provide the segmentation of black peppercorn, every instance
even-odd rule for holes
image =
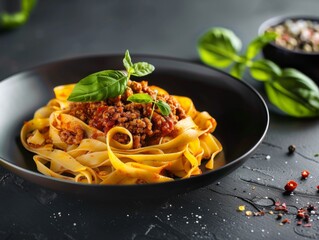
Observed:
[[[278,220],[282,219],[283,215],[284,214],[280,213],[277,215],[277,220]]]
[[[307,211],[310,212],[313,210],[315,210],[315,206],[311,204],[309,204],[307,208]]]
[[[295,152],[296,148],[296,146],[295,145],[291,145],[288,147],[288,151],[290,155],[291,154]]]

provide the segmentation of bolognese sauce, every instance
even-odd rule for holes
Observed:
[[[138,148],[159,143],[160,139],[173,133],[175,124],[180,120],[186,118],[186,115],[184,110],[175,98],[168,94],[158,93],[148,85],[148,81],[137,82],[133,81],[129,81],[125,92],[121,95],[117,97],[107,99],[103,101],[95,102],[75,102],[70,104],[70,109],[68,110],[68,114],[75,116],[90,126],[106,133],[114,126],[120,126],[129,130],[133,137],[133,148]],[[154,99],[161,100],[167,103],[170,107],[171,111],[168,116],[163,116],[157,108],[151,103],[135,103],[127,101],[128,97],[137,93],[147,93]],[[75,142],[83,137],[76,135],[81,134],[83,132],[74,131],[68,133],[65,129],[63,132],[63,139],[67,142]],[[119,133],[114,137],[118,142],[126,144],[129,140],[129,136]]]

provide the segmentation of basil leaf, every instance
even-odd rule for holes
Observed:
[[[137,76],[140,77],[145,76],[151,73],[155,70],[155,67],[153,65],[146,62],[140,62],[133,64],[133,66],[132,66],[134,70],[132,73],[133,76]]]
[[[282,74],[282,71],[279,66],[274,63],[274,62],[264,59],[262,59],[254,61],[250,67],[250,73],[254,79],[255,78],[256,80],[265,81],[270,81],[276,78]]]
[[[127,76],[123,72],[114,70],[107,70],[94,73],[80,80],[75,86],[73,90],[68,99],[70,101],[83,102],[96,101],[100,101],[110,97],[115,97],[121,95],[125,91],[127,83]]]
[[[200,38],[197,45],[197,49],[201,59],[205,64],[216,67],[225,68],[229,66],[234,61],[240,58],[237,54],[241,49],[242,44],[239,38],[231,31],[227,29],[223,28],[212,28],[202,36]]]
[[[259,36],[252,41],[248,46],[245,54],[247,59],[252,59],[257,56],[264,46],[271,42],[275,40],[277,36],[277,34],[273,32],[265,32],[264,34]]]
[[[127,71],[128,72],[132,71],[130,70],[133,66],[133,63],[132,63],[130,55],[128,50],[126,50],[124,59],[123,60],[123,64]]]
[[[21,0],[21,7],[19,12],[11,13],[4,12],[0,14],[0,28],[7,29],[12,29],[20,26],[26,23],[32,10],[36,4],[38,2],[35,0]]]
[[[301,72],[295,69],[291,68],[288,68],[283,70],[282,75],[280,81],[284,83],[286,87],[292,89],[293,91],[297,91],[300,89],[306,89],[319,93],[319,90],[317,85],[307,76]]]
[[[145,76],[151,73],[155,70],[155,67],[153,65],[146,62],[140,62],[133,64],[128,50],[126,50],[124,60],[123,58],[123,63],[129,75],[131,75],[139,77]]]
[[[237,62],[239,63],[235,63],[232,67],[230,71],[230,74],[235,77],[239,79],[242,79],[244,73],[246,68],[246,64],[245,63],[241,63]]]
[[[284,69],[282,75],[274,81],[266,82],[265,85],[265,89],[270,102],[276,106],[283,111],[292,116],[299,117],[310,117],[319,115],[319,92],[318,88],[314,82],[309,78],[305,75],[298,71],[294,69]]]
[[[160,100],[155,103],[157,107],[158,107],[160,111],[163,116],[168,116],[170,114],[171,110],[170,106],[165,102],[161,100]]]
[[[128,97],[127,100],[131,102],[138,103],[149,103],[153,102],[153,101],[152,97],[148,94],[144,93],[136,93],[138,94],[134,94]]]

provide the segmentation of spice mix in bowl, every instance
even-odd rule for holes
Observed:
[[[319,84],[319,18],[307,16],[294,16],[290,17],[274,17],[262,23],[259,29],[259,34],[266,32],[275,32],[277,36],[276,40],[267,45],[263,49],[263,54],[265,58],[273,61],[283,68],[296,68],[305,74]]]

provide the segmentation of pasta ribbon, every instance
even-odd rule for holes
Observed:
[[[187,116],[175,124],[173,134],[166,136],[158,143],[137,148],[133,147],[133,136],[131,132],[122,126],[113,126],[105,133],[89,125],[79,118],[69,114],[70,103],[67,99],[75,84],[58,86],[54,88],[56,98],[50,100],[46,106],[40,108],[35,112],[34,117],[23,125],[20,136],[24,147],[35,154],[33,159],[39,172],[47,176],[64,180],[92,184],[126,184],[157,183],[171,181],[177,178],[188,178],[202,173],[201,167],[203,159],[208,161],[204,165],[209,169],[214,169],[214,159],[218,153],[222,151],[222,144],[212,135],[217,124],[214,118],[207,112],[198,112],[190,98],[182,96],[173,96],[185,111]],[[155,89],[161,94],[168,94],[165,90],[153,85],[151,89]],[[125,136],[126,142],[117,141],[117,136]]]

